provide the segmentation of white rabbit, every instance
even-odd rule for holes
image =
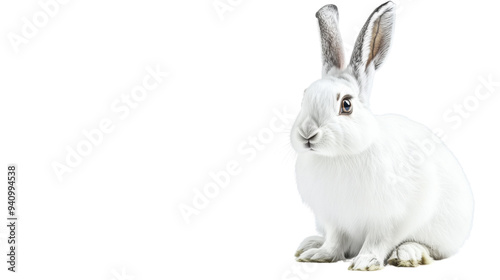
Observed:
[[[323,77],[311,85],[304,93],[301,110],[291,130],[291,144],[297,152],[296,172],[298,189],[305,204],[311,208],[315,216],[318,230],[322,235],[306,238],[300,245],[296,254],[298,262],[332,262],[353,258],[350,270],[379,270],[387,263],[398,266],[416,266],[429,263],[434,259],[446,258],[457,252],[469,235],[473,216],[473,197],[467,180],[457,160],[442,142],[427,128],[402,116],[392,115],[375,116],[369,109],[369,98],[374,74],[386,58],[394,28],[395,6],[391,1],[376,8],[367,21],[358,36],[349,65],[345,65],[342,42],[338,27],[338,13],[335,5],[326,5],[317,12],[321,34],[323,61]]]

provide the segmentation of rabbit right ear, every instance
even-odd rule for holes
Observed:
[[[361,87],[364,94],[368,95],[374,70],[378,69],[382,64],[389,50],[394,27],[395,15],[395,6],[393,2],[389,1],[377,7],[370,16],[363,27],[356,41],[350,62],[350,66]],[[367,102],[368,96],[362,96],[362,99]]]
[[[338,11],[335,5],[330,4],[322,7],[316,14],[320,29],[323,63],[323,77],[334,67],[341,70],[344,66],[344,54],[342,41],[338,25]]]
[[[370,16],[360,32],[355,45],[351,59],[350,64],[361,71],[365,71],[373,63],[376,70],[383,62],[389,49],[394,26],[395,13],[394,8],[394,3],[390,1],[378,7]]]

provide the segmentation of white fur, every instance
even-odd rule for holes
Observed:
[[[389,255],[402,243],[412,241],[423,246],[422,252],[411,254],[405,252],[416,246],[407,246],[399,251],[407,259],[412,255],[421,257],[427,253],[434,259],[446,258],[457,252],[469,234],[473,215],[473,199],[468,182],[457,160],[442,142],[427,128],[402,116],[390,115],[374,116],[368,108],[368,98],[375,69],[373,63],[356,68],[366,69],[361,76],[352,63],[345,69],[332,68],[327,76],[311,85],[304,94],[301,110],[291,131],[291,142],[298,155],[296,165],[297,186],[304,203],[310,207],[315,215],[318,229],[324,239],[313,237],[305,240],[299,248],[298,261],[337,261],[346,258],[354,258],[351,269],[362,270],[374,270],[382,268]],[[349,115],[339,114],[342,97],[348,94],[352,96],[353,113]],[[315,134],[310,147],[306,145],[308,137]]]

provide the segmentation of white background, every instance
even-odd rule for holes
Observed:
[[[16,48],[9,39],[14,34],[21,36],[25,16],[30,22],[43,8],[34,1],[2,1],[0,5],[0,128],[0,168],[5,181],[7,164],[16,163],[19,169],[18,188],[18,274],[7,272],[7,263],[0,265],[0,279],[19,279],[345,279],[475,279],[475,274],[489,275],[497,271],[499,190],[500,51],[498,5],[492,1],[448,1],[400,0],[392,50],[384,66],[376,75],[371,102],[375,114],[397,113],[445,132],[447,144],[462,164],[473,189],[476,205],[474,224],[470,239],[455,257],[414,269],[387,267],[380,271],[368,273],[347,271],[348,263],[309,265],[294,262],[293,253],[302,239],[315,233],[312,214],[301,202],[294,183],[294,153],[289,143],[287,130],[277,133],[252,157],[237,151],[240,145],[249,149],[248,139],[265,132],[274,116],[273,110],[298,113],[303,90],[320,76],[320,42],[315,12],[328,1],[228,1],[234,6],[220,16],[211,1],[67,1],[33,36]],[[97,129],[100,121],[107,118],[113,120],[114,130],[59,181],[52,167],[54,162],[65,163],[66,147],[74,148],[85,139],[81,131]],[[240,172],[187,223],[179,210],[180,204],[191,205],[196,192],[211,182],[210,172],[220,172],[231,161],[238,162]],[[340,14],[340,29],[349,55],[358,31],[369,15],[382,1],[345,1],[336,1]],[[157,66],[171,74],[122,120],[110,105],[122,95],[126,95],[148,75],[146,68]],[[2,218],[0,236],[2,260],[6,259],[7,222]],[[1,217],[6,217],[6,181],[0,193]],[[460,117],[453,109],[469,101],[467,116]],[[491,96],[478,102],[474,95],[476,90]],[[488,91],[480,80],[491,80],[495,85]],[[443,119],[445,112],[455,117],[453,121]]]

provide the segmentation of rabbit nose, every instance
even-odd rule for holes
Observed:
[[[319,131],[314,131],[312,134],[311,132],[309,137],[306,137],[306,139],[308,142],[313,141],[314,141],[315,137],[316,139],[319,133]]]
[[[321,130],[318,129],[308,133],[304,133],[304,131],[300,130],[299,131],[300,136],[302,137],[304,141],[307,148],[311,148],[311,145],[317,143],[317,142],[321,137]]]
[[[312,143],[310,142],[315,140],[314,139],[318,136],[319,132],[315,132],[306,139],[307,140],[306,147],[310,149],[312,148],[311,145]]]
[[[315,133],[316,135],[319,130],[319,127],[316,121],[311,117],[307,117],[302,123],[299,128],[299,132],[303,138],[307,140],[308,139],[314,137]]]

